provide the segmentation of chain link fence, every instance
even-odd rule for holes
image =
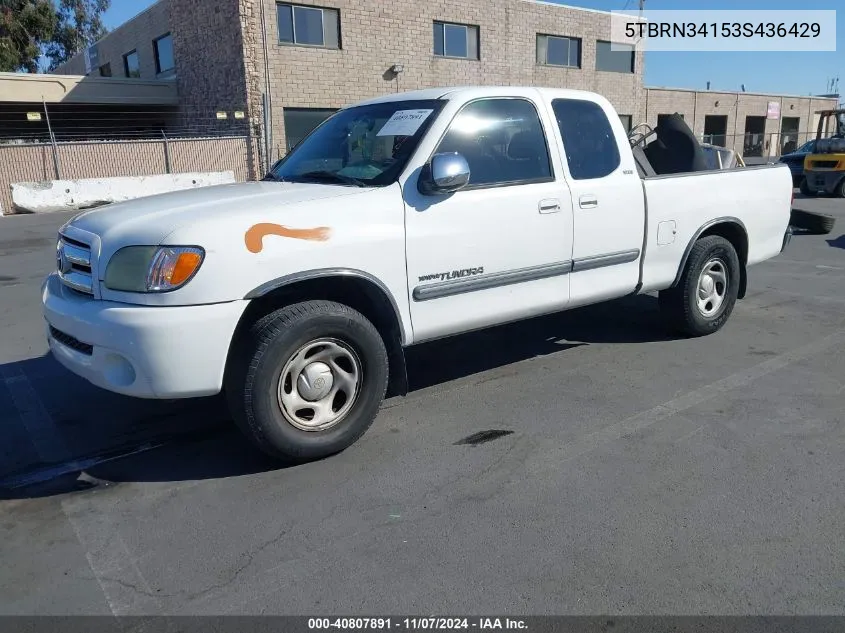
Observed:
[[[733,149],[749,164],[765,162],[775,162],[783,155],[797,151],[809,142],[816,139],[816,131],[811,132],[783,134],[779,133],[739,134],[705,134],[698,137],[701,142]]]
[[[0,110],[0,210],[5,214],[14,213],[11,195],[11,184],[24,182],[220,171],[232,171],[237,182],[261,178],[266,169],[260,130],[251,128],[243,113],[236,111],[222,112],[202,109],[130,108],[123,109],[89,106],[67,107],[38,105]]]

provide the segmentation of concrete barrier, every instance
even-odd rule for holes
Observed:
[[[142,197],[179,190],[231,183],[236,182],[233,170],[223,172],[203,172],[130,177],[122,177],[13,183],[11,187],[13,206],[12,210],[4,210],[4,214],[23,213],[42,213],[81,210]]]

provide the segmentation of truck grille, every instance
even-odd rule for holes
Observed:
[[[60,234],[58,240],[56,257],[58,274],[62,282],[72,290],[93,296],[93,279],[91,263],[91,249],[87,244]]]
[[[64,345],[81,353],[89,356],[93,354],[93,346],[82,342],[72,336],[57,329],[51,325],[49,328],[50,336]]]

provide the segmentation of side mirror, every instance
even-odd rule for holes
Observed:
[[[433,156],[429,164],[424,167],[419,177],[419,188],[422,193],[428,195],[448,194],[459,190],[469,184],[470,174],[470,168],[465,158],[460,153],[440,153]]]

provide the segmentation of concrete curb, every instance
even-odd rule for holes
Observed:
[[[15,183],[11,185],[13,208],[9,210],[3,210],[4,215],[58,212],[80,210],[157,194],[200,187],[235,183],[234,171],[198,172],[131,177],[123,177],[65,180]]]

